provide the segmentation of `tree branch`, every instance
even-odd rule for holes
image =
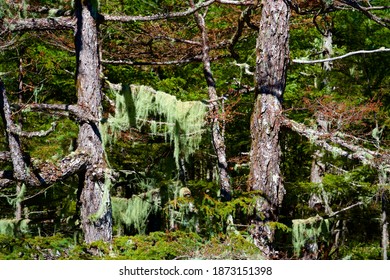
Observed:
[[[29,132],[23,131],[19,128],[21,127],[16,126],[9,129],[9,132],[17,135],[21,137],[33,138],[34,137],[44,137],[48,135],[55,130],[55,128],[57,124],[58,123],[54,122],[51,125],[51,126],[52,127],[45,131],[42,130],[40,131]]]
[[[171,65],[184,64],[194,62],[199,62],[203,59],[201,55],[197,55],[193,57],[180,60],[164,61],[141,61],[121,60],[114,60],[102,59],[101,62],[106,64],[119,65],[133,65],[137,66],[148,65]]]
[[[292,61],[293,63],[302,64],[311,64],[328,62],[336,60],[345,58],[351,56],[361,54],[366,54],[382,52],[386,52],[390,51],[390,49],[382,47],[382,48],[377,49],[373,50],[362,50],[350,52],[346,54],[336,57],[329,58],[325,59],[314,60],[294,59]]]
[[[71,17],[58,17],[52,18],[38,18],[16,19],[6,19],[2,25],[3,29],[10,32],[31,31],[59,30],[73,30],[76,26],[76,22],[75,18]]]
[[[15,125],[13,121],[11,111],[6,94],[4,84],[0,79],[0,111],[3,121],[4,126],[6,130],[6,137],[8,141],[9,151],[10,149],[10,155],[13,166],[14,176],[16,180],[20,181],[29,182],[29,184],[36,185],[37,181],[35,177],[30,175],[28,171],[28,165],[24,158],[21,148],[19,137],[15,134],[9,131],[15,130]]]
[[[361,12],[370,19],[374,21],[380,25],[384,27],[390,28],[389,21],[390,23],[390,20],[381,18],[370,12],[367,8],[360,5],[354,0],[341,0],[339,1]]]
[[[38,159],[31,158],[31,170],[30,175],[31,179],[27,180],[21,180],[32,186],[37,187],[50,185],[56,182],[61,181],[79,172],[85,168],[89,161],[89,154],[83,151],[77,150],[62,159],[56,163],[46,162],[42,162]],[[15,176],[15,172],[9,171],[0,171],[0,186],[7,184],[13,183],[16,181],[21,181]]]
[[[13,107],[17,110],[27,110],[43,112],[51,113],[68,116],[74,118],[78,122],[99,122],[100,120],[93,116],[88,112],[82,108],[78,105],[56,104],[43,104],[34,103],[30,104],[14,104]]]
[[[185,11],[177,12],[162,14],[158,14],[147,16],[116,16],[104,14],[102,15],[105,21],[127,22],[148,21],[162,20],[180,17],[184,17],[190,15],[194,13],[202,8],[209,6],[217,1],[215,0],[207,0],[209,1],[201,2],[197,3],[195,6],[190,8]]]
[[[363,202],[358,202],[354,204],[353,204],[342,209],[337,211],[330,214],[329,215],[329,216],[323,218],[331,218],[335,216],[336,216],[341,213],[349,210],[357,206],[363,205]]]
[[[377,151],[372,151],[366,148],[352,144],[345,140],[339,137],[329,133],[323,133],[287,118],[283,117],[282,121],[283,125],[291,129],[301,135],[307,138],[316,145],[317,145],[334,154],[350,159],[354,159],[359,161],[372,167],[377,169],[380,165],[385,164],[390,164],[390,155],[381,153]],[[336,146],[337,145],[349,150],[347,151],[341,148]],[[331,142],[332,144],[327,143]]]

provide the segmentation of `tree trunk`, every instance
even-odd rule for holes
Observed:
[[[388,228],[387,211],[388,191],[385,186],[389,184],[390,183],[388,178],[389,178],[388,170],[385,167],[381,166],[379,168],[379,183],[381,187],[380,191],[381,201],[381,209],[382,211],[380,221],[381,219],[382,235],[381,245],[382,247],[382,256],[383,260],[387,260],[388,258],[389,235]]]
[[[251,133],[252,143],[250,155],[250,161],[251,165],[249,177],[249,185],[251,190],[261,191],[264,199],[260,199],[256,208],[258,213],[252,222],[254,229],[252,233],[256,245],[263,250],[266,255],[272,253],[272,246],[274,231],[266,222],[277,220],[277,211],[282,202],[285,192],[280,171],[280,162],[281,152],[279,142],[279,135],[281,123],[280,117],[282,112],[282,100],[285,87],[287,66],[289,59],[289,49],[288,44],[290,11],[288,5],[282,0],[269,1],[263,0],[259,34],[256,47],[257,58],[256,63],[256,96],[254,110],[251,120]]]
[[[81,123],[78,138],[78,148],[88,152],[90,158],[89,163],[83,171],[79,175],[80,184],[81,222],[85,241],[88,243],[98,240],[111,241],[112,235],[112,217],[109,190],[105,183],[106,164],[104,158],[104,154],[101,136],[99,130],[99,123],[95,121]],[[97,1],[87,1],[77,0],[75,3],[77,22],[77,29],[75,41],[76,46],[77,72],[76,84],[78,99],[78,105],[90,114],[98,121],[101,117],[101,99],[102,97],[100,75],[100,66],[98,40],[97,7],[93,5]]]
[[[198,26],[202,34],[202,54],[203,70],[208,88],[208,96],[210,100],[209,111],[211,121],[212,139],[214,150],[217,156],[218,166],[218,172],[221,194],[222,200],[230,201],[232,193],[228,171],[228,165],[226,157],[226,150],[223,125],[220,120],[220,113],[219,98],[217,94],[215,82],[211,69],[211,66],[209,52],[209,41],[205,21],[203,16],[197,12],[195,12],[195,18]]]

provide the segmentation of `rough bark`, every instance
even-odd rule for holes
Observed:
[[[251,222],[255,226],[252,234],[256,244],[267,254],[271,253],[274,231],[265,222],[277,220],[277,211],[282,202],[285,192],[280,171],[280,162],[281,152],[279,144],[279,136],[281,124],[282,101],[286,80],[286,73],[289,56],[288,40],[289,36],[289,22],[290,12],[289,7],[283,0],[267,1],[263,0],[259,32],[256,48],[256,87],[255,91],[256,95],[254,110],[251,121],[251,133],[252,143],[250,155],[250,164],[249,185],[251,190],[262,191],[264,199],[260,201],[257,210],[262,212]]]
[[[8,143],[10,155],[13,167],[13,177],[18,181],[25,182],[31,185],[38,185],[39,183],[36,177],[28,172],[29,167],[27,162],[22,152],[21,145],[19,137],[15,132],[17,129],[15,123],[13,122],[12,115],[5,88],[4,83],[0,80],[0,110],[3,121],[4,126],[6,130],[6,136]]]
[[[89,154],[90,160],[84,172],[80,173],[80,195],[82,228],[84,233],[84,239],[88,243],[98,240],[111,241],[112,237],[112,218],[109,191],[104,183],[105,179],[106,166],[101,136],[99,132],[99,123],[95,121],[80,123],[78,139],[78,147]],[[100,75],[100,62],[99,57],[98,36],[97,7],[93,5],[94,1],[87,1],[77,0],[75,3],[77,23],[77,29],[75,43],[76,47],[77,69],[76,85],[78,100],[78,106],[85,110],[97,120],[101,119],[101,101],[102,97]]]
[[[203,16],[196,12],[195,17],[199,29],[200,29],[202,37],[202,52],[203,56],[202,58],[204,75],[208,86],[208,96],[210,100],[209,109],[209,113],[211,122],[212,138],[212,142],[218,161],[218,172],[220,185],[221,195],[224,200],[230,200],[232,193],[228,171],[228,165],[226,157],[226,151],[225,140],[223,132],[223,128],[220,119],[220,110],[219,99],[217,93],[215,81],[212,73],[209,52],[209,41],[205,21]]]

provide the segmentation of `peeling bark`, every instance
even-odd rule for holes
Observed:
[[[252,143],[250,155],[250,164],[249,185],[251,190],[262,191],[264,199],[260,200],[257,208],[258,214],[252,221],[254,228],[252,233],[256,245],[263,250],[266,255],[272,254],[272,246],[274,230],[267,225],[267,221],[276,221],[278,209],[282,202],[285,191],[280,170],[280,162],[281,152],[279,142],[279,134],[281,125],[282,101],[286,80],[286,72],[289,59],[289,49],[288,45],[290,8],[283,0],[269,1],[263,0],[259,32],[256,48],[256,87],[255,91],[256,95],[254,110],[251,120],[251,133]]]

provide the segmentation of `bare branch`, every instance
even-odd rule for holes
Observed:
[[[388,19],[381,18],[370,12],[370,9],[367,8],[362,6],[354,0],[341,0],[339,1],[361,12],[370,19],[374,21],[380,25],[385,27],[390,28],[390,20]]]
[[[306,137],[315,144],[334,154],[350,159],[354,159],[373,167],[376,168],[382,164],[389,164],[390,156],[387,154],[383,154],[378,151],[372,151],[366,148],[349,143],[348,141],[330,133],[321,132],[294,121],[283,116],[283,124],[299,134]],[[339,146],[340,146],[348,150],[341,149]]]
[[[250,15],[252,11],[255,7],[251,6],[249,7],[248,7],[242,12],[238,21],[237,28],[231,39],[230,39],[228,47],[231,54],[234,59],[238,59],[239,57],[237,53],[235,52],[234,48],[242,34],[244,26],[244,24],[250,22]]]
[[[193,45],[197,45],[201,46],[201,43],[196,41],[182,39],[180,38],[175,38],[167,36],[157,36],[152,38],[154,39],[152,40],[166,40],[174,42],[183,43]]]
[[[55,130],[55,128],[57,124],[58,123],[54,122],[51,125],[51,126],[52,127],[45,131],[41,130],[42,131],[37,131],[31,132],[21,131],[21,129],[17,126],[14,127],[9,129],[9,133],[10,132],[17,135],[21,137],[33,138],[34,137],[44,137],[48,135]]]
[[[11,40],[7,42],[3,45],[0,46],[0,51],[4,51],[4,50],[8,49],[13,46],[18,42],[17,38],[12,38]]]
[[[358,202],[354,204],[353,204],[342,209],[335,212],[334,212],[327,217],[325,218],[330,218],[336,216],[341,213],[349,210],[357,206],[363,205],[363,202]]]
[[[76,150],[76,151],[63,158],[63,159],[56,163],[46,162],[41,162],[40,160],[32,158],[31,160],[32,164],[31,168],[32,172],[31,171],[29,175],[31,178],[27,180],[21,180],[34,187],[40,186],[44,186],[53,184],[53,183],[61,181],[79,172],[84,169],[86,165],[89,161],[89,154],[80,150]],[[8,185],[16,181],[21,181],[15,177],[15,172],[9,171],[0,171],[0,186]]]
[[[216,0],[217,3],[230,5],[247,6],[255,5],[258,2],[256,1],[243,1],[227,0]]]
[[[69,116],[73,118],[78,122],[99,122],[100,120],[93,116],[88,112],[82,108],[78,105],[56,104],[43,104],[33,103],[31,104],[14,104],[13,107],[18,110],[27,110],[43,112],[51,113],[65,116]]]
[[[34,168],[37,168],[36,172],[36,176],[40,179],[41,185],[49,185],[59,181],[61,181],[73,175],[78,173],[85,168],[86,165],[89,161],[90,156],[88,153],[78,150],[70,154],[55,164],[46,162]]]
[[[146,65],[171,65],[184,64],[194,62],[198,62],[202,60],[202,55],[198,55],[193,57],[180,60],[164,61],[141,61],[121,60],[110,60],[104,59],[100,62],[107,64],[118,65],[139,65],[137,66]]]
[[[169,13],[163,14],[159,14],[147,16],[115,16],[111,15],[103,14],[104,21],[130,22],[145,21],[149,21],[162,20],[180,17],[184,17],[190,15],[203,8],[209,6],[217,1],[215,0],[207,0],[209,1],[201,2],[197,3],[195,6],[188,9],[186,11]]]
[[[57,30],[71,30],[75,29],[76,23],[75,18],[71,17],[58,17],[54,18],[38,18],[16,19],[8,19],[4,21],[3,28],[10,32],[31,31]]]
[[[386,52],[390,51],[390,49],[382,47],[382,48],[377,49],[373,50],[362,50],[350,52],[346,54],[336,57],[329,58],[325,59],[314,60],[294,59],[292,61],[293,63],[302,64],[309,64],[322,63],[336,60],[345,58],[351,56],[361,54],[368,54],[382,52]]]
[[[385,10],[390,9],[390,6],[373,6],[369,7],[365,7],[366,10]]]

